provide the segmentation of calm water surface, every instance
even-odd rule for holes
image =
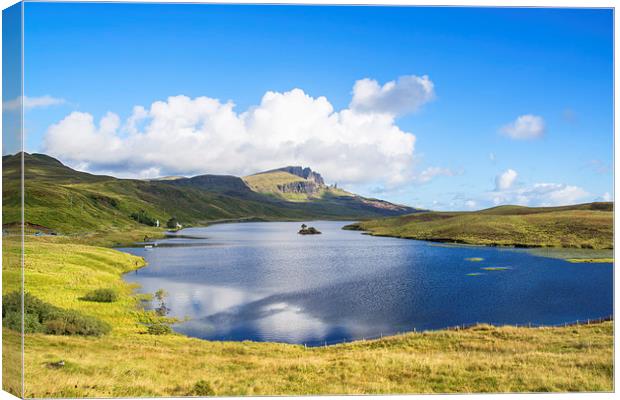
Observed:
[[[125,248],[121,250],[146,258],[149,266],[124,276],[127,281],[140,283],[142,292],[152,293],[161,287],[169,293],[166,303],[171,316],[191,319],[174,326],[175,331],[199,338],[218,340],[247,340],[318,344],[373,337],[413,330],[435,329],[478,322],[501,324],[554,324],[610,316],[612,312],[613,267],[610,263],[574,264],[558,259],[535,256],[526,252],[487,247],[459,246],[443,246],[421,241],[376,237],[339,229],[348,222],[316,221],[308,224],[322,231],[322,235],[298,235],[299,222],[279,222],[222,224],[202,228],[185,229],[180,233],[186,236],[160,240],[152,251],[141,248]],[[501,267],[507,270],[487,271],[486,267]],[[480,262],[467,261],[472,257],[485,258]]]

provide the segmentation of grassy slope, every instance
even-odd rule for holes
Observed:
[[[505,206],[474,212],[428,212],[405,216],[360,222],[352,225],[349,229],[362,229],[374,235],[399,237],[426,240],[488,245],[507,245],[537,247],[569,247],[602,249],[613,248],[613,203],[591,203],[573,206],[544,208],[533,208],[514,206]]]
[[[48,227],[63,234],[92,234],[99,231],[146,229],[128,217],[131,213],[144,210],[163,224],[174,214],[183,225],[206,224],[213,221],[255,218],[270,220],[303,220],[320,218],[331,219],[352,219],[401,214],[412,210],[387,210],[348,198],[336,199],[326,196],[320,200],[302,203],[288,202],[250,191],[238,177],[206,176],[168,181],[142,181],[92,175],[70,169],[51,157],[39,154],[31,155],[25,156],[25,216],[27,222]],[[20,220],[19,174],[19,156],[3,156],[3,224],[9,224]]]
[[[178,396],[191,394],[194,383],[202,379],[210,383],[216,395],[267,394],[395,393],[544,391],[612,391],[613,326],[611,322],[561,328],[525,328],[480,326],[468,330],[412,333],[377,340],[318,348],[269,343],[203,341],[178,335],[154,336],[142,333],[146,330],[139,322],[145,318],[129,286],[119,274],[142,266],[142,259],[105,248],[58,243],[61,238],[30,238],[27,243],[26,280],[28,290],[45,301],[104,319],[114,326],[112,333],[102,338],[84,338],[35,334],[26,336],[26,397]],[[117,303],[89,303],[77,299],[88,291],[100,287],[113,287],[120,291],[121,297]],[[4,328],[5,345],[13,349],[19,347],[19,335]],[[11,277],[20,273],[18,267],[5,262],[3,272],[4,282],[16,282]],[[11,352],[3,352],[4,376],[10,376],[10,368],[17,355]],[[49,368],[46,364],[63,359],[67,365],[60,369]],[[17,243],[13,242],[11,252],[4,253],[5,258],[18,251]],[[5,284],[3,293],[16,289]]]

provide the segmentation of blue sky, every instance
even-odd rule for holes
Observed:
[[[553,205],[613,197],[613,13],[603,9],[564,9],[348,7],[27,3],[25,7],[25,65],[26,125],[26,151],[48,152],[77,168],[123,176],[212,173],[252,173],[279,161],[288,163],[295,157],[324,174],[327,182],[337,182],[361,194],[433,209],[475,209],[505,203]],[[377,82],[376,88],[356,106],[351,104],[356,82],[365,79]],[[195,138],[180,121],[195,120],[191,128],[213,137]],[[234,102],[235,119],[226,115],[229,110],[212,111],[230,101]],[[194,101],[201,96],[220,100],[216,107]],[[330,104],[335,115],[325,114],[321,96]],[[262,97],[269,91],[282,95],[269,102]],[[353,111],[352,122],[344,122],[344,109]],[[267,113],[279,114],[265,122],[256,116]],[[432,84],[432,90],[422,87],[424,75]],[[169,97],[182,95],[188,98],[174,103]],[[127,120],[139,120],[130,133]],[[354,127],[366,121],[357,138]],[[382,86],[392,80],[397,91]],[[165,103],[163,108],[151,108],[157,101]],[[154,131],[154,126],[165,126],[165,132]],[[134,106],[143,106],[146,112],[135,112]],[[304,95],[290,92],[297,87]],[[185,133],[192,138],[178,141]],[[341,121],[332,127],[334,117]]]

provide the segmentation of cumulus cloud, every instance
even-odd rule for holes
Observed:
[[[534,139],[542,137],[545,131],[545,124],[542,117],[530,114],[520,116],[514,121],[504,126],[500,130],[501,133],[513,139],[521,140],[522,139]]]
[[[499,205],[512,204],[530,206],[550,206],[574,204],[590,197],[592,195],[580,187],[571,185],[554,183],[537,183],[530,185],[515,187],[515,183],[519,173],[512,169],[508,169],[497,176],[495,180],[495,190],[484,195],[482,199],[491,205]]]
[[[507,190],[512,186],[516,179],[518,175],[516,171],[512,169],[508,169],[501,174],[497,176],[495,180],[496,186],[495,191]]]
[[[494,205],[507,204],[512,204],[530,206],[553,206],[574,204],[584,201],[593,196],[580,187],[571,185],[554,183],[537,183],[531,186],[518,189],[492,193],[491,197]]]
[[[187,175],[207,173],[244,175],[286,165],[299,165],[310,166],[320,172],[330,181],[342,183],[375,183],[395,186],[414,179],[414,160],[415,136],[396,125],[393,110],[352,106],[337,112],[325,97],[311,97],[298,88],[287,92],[266,92],[259,104],[240,113],[236,113],[234,104],[207,97],[173,96],[164,101],[156,101],[148,108],[136,106],[130,116],[123,121],[115,113],[108,113],[98,121],[89,113],[73,112],[57,123],[49,127],[44,138],[44,151],[71,164],[95,172],[115,173],[120,176],[147,177],[153,175]],[[418,83],[432,92],[432,83],[425,77]],[[423,179],[447,172],[440,170],[428,170]],[[388,84],[387,97],[405,96],[401,94],[394,95]],[[397,107],[401,111],[406,109],[401,100]],[[402,78],[392,86],[401,85]],[[395,93],[406,92],[400,87]],[[385,105],[386,99],[375,104]]]
[[[56,105],[65,104],[65,99],[57,98],[47,95],[39,97],[33,97],[23,96],[23,105],[24,110],[29,110],[35,108],[43,108]],[[20,97],[14,99],[3,102],[3,110],[8,111],[14,111],[19,110],[22,104],[22,98]]]
[[[399,77],[396,81],[390,81],[381,86],[376,80],[365,78],[356,82],[353,89],[353,97],[350,106],[351,109],[363,112],[372,112],[385,113],[397,116],[407,114],[416,111],[424,104],[435,98],[434,83],[425,75],[421,77],[413,75]]]
[[[502,205],[543,206],[556,206],[576,204],[591,201],[604,201],[611,198],[608,192],[598,197],[578,186],[561,183],[545,183],[523,184],[515,185],[518,175],[516,171],[509,169],[496,176],[495,189],[472,196],[468,196],[464,193],[457,193],[449,204],[443,205],[443,209],[450,210],[482,209]]]

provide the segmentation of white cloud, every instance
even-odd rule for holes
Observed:
[[[587,162],[586,166],[598,174],[607,174],[611,172],[612,170],[612,166],[608,163],[604,161],[598,159],[594,159]]]
[[[43,108],[56,105],[65,104],[65,99],[57,98],[47,95],[39,97],[33,97],[23,96],[23,105],[24,110],[29,110],[35,108]],[[8,111],[12,111],[19,110],[22,105],[21,102],[22,98],[20,97],[7,101],[3,102],[3,110]]]
[[[495,180],[496,186],[496,191],[506,190],[510,188],[515,181],[518,175],[516,171],[512,169],[508,169],[501,174],[497,176]]]
[[[593,201],[603,201],[612,197],[607,193],[600,197],[597,197],[578,186],[560,183],[539,183],[514,185],[519,174],[510,168],[496,177],[496,187],[491,191],[484,192],[467,198],[464,193],[458,193],[454,197],[452,202],[443,208],[460,210],[469,209],[482,209],[501,205],[544,206],[552,206],[569,205]]]
[[[325,97],[313,98],[297,88],[287,92],[266,92],[259,104],[237,114],[232,102],[223,103],[216,99],[205,97],[172,96],[165,101],[156,101],[149,108],[135,107],[130,117],[123,121],[116,114],[108,113],[97,124],[91,113],[73,112],[57,123],[49,127],[44,139],[44,151],[74,166],[80,166],[94,172],[114,173],[120,176],[187,175],[207,173],[243,175],[286,165],[300,165],[309,166],[323,174],[329,181],[343,183],[375,183],[388,186],[398,185],[414,179],[414,159],[415,135],[402,130],[395,124],[394,115],[388,112],[368,112],[353,108],[336,111]],[[427,180],[438,174],[446,174],[443,170],[428,170],[423,176]]]
[[[553,206],[574,204],[586,201],[593,196],[580,187],[565,184],[549,183],[537,183],[531,186],[517,189],[498,192],[493,192],[489,195],[494,205],[507,204],[512,204],[530,206]]]
[[[475,209],[477,205],[477,202],[473,200],[469,199],[471,200],[466,200],[464,204],[469,209]]]
[[[431,180],[435,177],[440,176],[453,176],[457,174],[451,170],[447,168],[437,167],[429,167],[425,169],[419,174],[412,178],[418,183],[425,183]]]
[[[530,114],[526,114],[518,117],[516,120],[504,126],[500,130],[500,132],[513,139],[533,139],[542,137],[545,131],[545,124],[542,117]]]
[[[350,106],[351,109],[362,112],[374,112],[391,114],[395,116],[407,114],[416,111],[424,104],[434,99],[435,95],[433,82],[425,75],[421,77],[413,75],[399,77],[397,81],[389,81],[382,86],[375,80],[367,78],[357,81],[354,86],[353,91],[353,97]]]
[[[606,202],[613,201],[613,197],[612,196],[609,192],[605,192],[601,197],[596,200],[599,201],[604,201]]]

